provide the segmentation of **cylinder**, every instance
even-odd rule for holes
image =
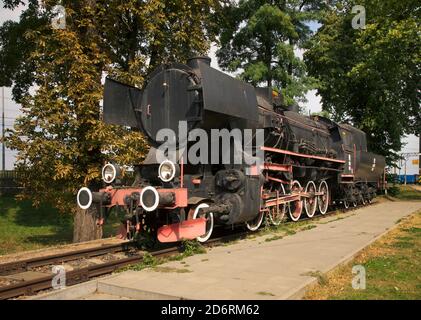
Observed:
[[[175,200],[175,194],[172,192],[168,192],[162,193],[163,192],[159,193],[159,205],[162,206],[170,206],[174,204]]]
[[[109,194],[105,192],[93,192],[89,189],[85,187],[83,187],[78,191],[77,198],[77,203],[80,208],[85,210],[91,207],[92,203],[99,203],[103,205],[109,205],[111,202],[111,198]]]

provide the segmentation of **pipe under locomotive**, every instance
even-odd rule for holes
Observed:
[[[260,227],[265,217],[274,225],[280,224],[286,216],[297,222],[304,213],[311,218],[318,212],[325,215],[329,205],[342,203],[346,208],[370,202],[385,185],[384,178],[385,159],[381,156],[368,152],[365,133],[347,124],[339,124],[320,116],[308,117],[301,115],[292,107],[285,106],[280,95],[274,94],[269,88],[256,88],[210,67],[210,58],[200,57],[189,60],[187,64],[162,65],[149,75],[145,85],[141,90],[107,78],[104,93],[104,121],[110,124],[121,125],[138,129],[148,138],[151,148],[143,164],[134,164],[135,180],[131,186],[119,184],[120,169],[114,164],[106,164],[101,172],[106,187],[94,192],[85,187],[79,190],[77,197],[78,206],[86,210],[92,205],[99,206],[100,222],[114,206],[122,208],[127,212],[125,224],[126,236],[131,237],[134,233],[151,232],[162,242],[172,242],[184,239],[197,239],[202,242],[207,241],[216,225],[226,226],[245,225],[252,232]],[[184,157],[195,145],[179,132],[181,122],[188,134],[199,128],[211,136],[211,131],[217,129],[229,132],[233,129],[263,131],[263,141],[258,144],[255,136],[248,140],[242,135],[244,143],[250,146],[247,153],[242,150],[242,156],[254,158],[259,154],[262,158],[256,163],[212,161],[213,140],[209,142],[207,156],[198,163],[191,163]],[[176,160],[165,159],[169,155],[161,152],[159,146],[163,143],[158,138],[162,129],[168,129],[176,133],[172,141],[165,141],[173,149]],[[218,149],[218,159],[228,154],[232,156],[235,150],[231,149]]]

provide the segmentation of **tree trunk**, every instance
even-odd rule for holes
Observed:
[[[85,210],[78,208],[74,217],[74,223],[73,242],[75,243],[99,239],[102,239],[102,226],[97,225],[97,219],[99,216],[99,206],[93,204],[89,209]],[[98,167],[102,166],[102,160],[101,147],[100,143],[95,144],[90,138],[87,138],[88,130],[86,126],[88,122],[83,121],[100,120],[100,108],[99,103],[95,102],[96,107],[91,109],[97,112],[87,119],[84,114],[82,120],[78,114],[78,120],[82,122],[78,133],[77,138],[81,146],[80,150],[84,156],[82,161],[80,161],[80,165],[86,167],[94,165]],[[94,10],[98,9],[97,0],[85,0],[77,2],[78,7],[76,12],[83,13],[81,18],[92,19],[92,24],[86,27],[86,31],[78,34],[80,37],[80,42],[83,48],[84,54],[88,57],[92,56],[90,45],[92,42],[99,43],[99,31],[93,26],[98,24],[89,13],[85,13],[84,7]],[[101,73],[103,69],[103,65],[95,65],[97,77],[97,82],[101,84]],[[98,181],[90,181],[89,188],[94,191],[99,190]],[[89,91],[89,89],[84,91]]]
[[[78,208],[76,213],[74,217],[74,223],[73,242],[75,243],[93,240],[100,239],[102,238],[102,227],[97,224],[97,219],[98,207],[94,205],[89,209],[85,210]]]

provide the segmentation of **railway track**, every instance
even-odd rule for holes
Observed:
[[[47,265],[51,265],[58,264],[69,261],[84,258],[90,258],[110,253],[110,254],[120,252],[127,251],[131,244],[128,242],[123,243],[108,245],[73,251],[46,256],[10,262],[8,263],[0,264],[0,276],[6,276],[12,274],[29,271],[31,269]]]
[[[142,262],[145,251],[136,251],[129,254],[134,245],[130,242],[125,243],[109,245],[63,253],[2,264],[0,266],[0,277],[8,276],[25,272],[41,267],[56,265],[80,259],[87,259],[99,257],[107,254],[126,253],[125,257],[88,266],[66,272],[66,286],[70,286],[84,282],[96,277],[109,274],[123,267]],[[52,285],[55,274],[47,274],[46,276],[38,277],[34,279],[26,280],[0,287],[0,300],[15,298],[21,296],[33,295],[40,291],[52,289]],[[219,236],[212,238],[203,245],[207,246],[211,246],[230,241],[244,238],[251,233],[248,231],[241,231]],[[180,245],[160,250],[148,252],[155,257],[163,257],[173,255],[181,252]],[[322,216],[318,216],[317,220],[323,219],[331,215],[337,210],[333,210]],[[304,218],[299,221],[313,220],[309,218]],[[284,224],[295,224],[292,221]],[[356,207],[346,211],[358,208]]]
[[[86,259],[98,257],[102,255],[113,253],[128,253],[130,249],[134,247],[130,242],[121,244],[104,246],[65,253],[13,262],[0,265],[0,276],[9,276],[29,271],[35,268],[56,265],[66,262],[82,259]],[[123,258],[92,265],[78,269],[66,272],[66,286],[70,286],[87,281],[93,278],[111,273],[123,267],[142,262],[145,252],[139,251]],[[48,274],[48,275],[29,280],[20,281],[16,283],[0,287],[0,300],[15,298],[21,296],[33,295],[40,291],[52,289],[52,285],[55,274]],[[247,232],[239,232],[210,239],[205,245],[210,246],[247,236]],[[147,252],[155,257],[163,257],[176,254],[182,251],[180,245],[160,250]]]

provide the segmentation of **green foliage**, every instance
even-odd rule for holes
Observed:
[[[16,169],[22,173],[23,186],[26,193],[20,196],[31,198],[35,205],[48,201],[65,213],[75,210],[74,194],[80,186],[87,185],[96,188],[100,182],[100,170],[104,162],[112,160],[122,165],[138,164],[143,160],[148,147],[144,138],[140,133],[124,127],[107,125],[101,121],[102,78],[106,74],[132,85],[141,86],[147,73],[159,63],[185,60],[195,54],[205,54],[214,38],[220,2],[215,0],[171,1],[158,0],[140,1],[95,0],[61,1],[66,10],[66,29],[53,30],[50,24],[51,10],[58,1],[52,0],[40,2],[33,0],[23,13],[18,23],[6,22],[0,29],[0,59],[3,70],[1,81],[5,84],[14,83],[14,98],[22,104],[23,116],[16,121],[14,129],[9,131],[6,143],[8,147],[18,151]],[[4,2],[5,7],[13,8],[20,2],[11,0]]]
[[[393,185],[393,186],[387,189],[388,194],[393,197],[396,197],[400,192],[400,190],[398,186]]]
[[[29,1],[28,8],[22,15],[19,22],[7,21],[0,27],[0,42],[1,46],[0,55],[0,86],[13,86],[13,94],[17,101],[21,99],[24,93],[29,89],[30,85],[34,80],[33,73],[35,69],[35,64],[29,58],[35,44],[32,40],[25,37],[26,31],[37,29],[47,22],[47,17],[39,11],[38,1]],[[25,67],[22,67],[22,61],[25,61]],[[5,5],[9,4],[6,0]]]
[[[182,253],[174,257],[174,260],[182,260],[187,257],[192,256],[196,254],[202,254],[206,253],[206,250],[198,241],[194,240],[183,240],[181,244]]]
[[[157,246],[157,242],[156,235],[148,232],[146,232],[140,231],[142,232],[137,232],[135,235],[134,240],[138,249],[149,250],[153,249]]]
[[[332,119],[332,115],[326,110],[323,110],[319,112],[312,113],[311,116],[317,116],[324,117],[328,119]]]
[[[119,271],[121,272],[129,270],[138,271],[140,271],[146,268],[153,268],[162,263],[164,262],[162,261],[164,260],[158,259],[148,252],[146,252],[142,255],[142,259],[140,263],[134,264],[120,269]]]
[[[147,252],[145,253],[144,253],[142,257],[142,261],[143,265],[151,267],[157,265],[157,259],[149,253]]]
[[[315,19],[320,10],[326,6],[317,1],[299,1],[295,0],[285,1],[241,0],[237,4],[233,4],[225,9],[225,18],[220,37],[221,47],[217,52],[218,59],[222,68],[231,72],[240,71],[240,77],[256,86],[266,83],[268,87],[278,87],[283,93],[287,105],[292,104],[296,99],[303,100],[306,91],[314,87],[316,83],[313,78],[307,76],[305,64],[294,53],[294,48],[300,48],[312,33],[305,22],[311,19]]]
[[[332,114],[335,120],[349,122],[367,133],[369,149],[377,153],[385,155],[389,164],[398,158],[396,152],[402,148],[402,135],[421,132],[420,92],[419,87],[421,80],[420,64],[421,48],[419,37],[420,31],[418,2],[414,0],[395,1],[364,0],[366,1],[340,1],[338,6],[325,14],[322,20],[323,25],[309,43],[305,58],[310,75],[316,77],[320,83],[319,93],[322,98],[323,108]],[[365,6],[367,14],[366,28],[354,30],[351,22],[355,15],[351,13],[352,6],[357,4]]]

